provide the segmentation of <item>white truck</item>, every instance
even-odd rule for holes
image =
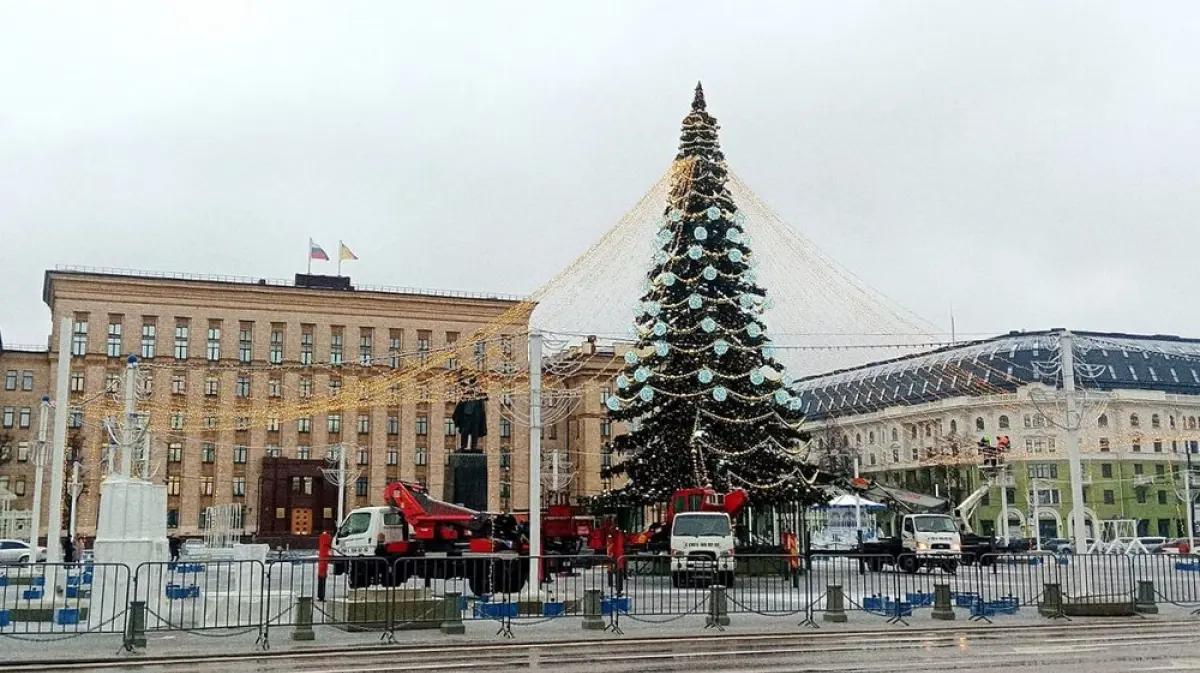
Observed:
[[[702,582],[707,585],[718,584],[728,587],[733,587],[735,574],[734,537],[731,519],[727,512],[684,512],[675,514],[672,523],[669,546],[672,584],[676,587],[696,585]]]
[[[862,544],[861,551],[864,555],[863,561],[870,570],[878,572],[885,565],[895,565],[905,572],[914,574],[920,567],[939,568],[950,574],[956,572],[962,550],[962,543],[957,524],[951,516],[940,514],[910,514],[903,517],[900,537],[886,538]]]

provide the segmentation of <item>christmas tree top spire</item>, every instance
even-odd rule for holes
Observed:
[[[706,111],[706,104],[703,90],[702,83],[698,81],[695,90],[694,99],[692,105],[692,111],[697,112]]]

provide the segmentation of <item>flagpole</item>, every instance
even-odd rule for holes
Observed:
[[[337,255],[338,257],[337,274],[340,278],[341,275],[341,267],[343,255],[342,253],[343,243],[339,238],[339,247]]]
[[[308,260],[307,263],[307,274],[311,275],[312,248],[312,240],[310,237],[309,241],[307,253]]]

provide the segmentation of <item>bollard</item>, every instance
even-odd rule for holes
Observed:
[[[131,652],[136,649],[145,649],[147,645],[145,630],[146,618],[146,605],[144,601],[132,601],[129,606],[124,639],[124,649]]]
[[[842,623],[847,622],[848,618],[845,610],[843,588],[841,585],[830,585],[827,587],[826,600],[826,607],[823,616],[823,621],[829,622]]]
[[[726,588],[720,585],[710,585],[709,609],[706,621],[706,627],[711,627],[715,626],[720,627],[728,626],[730,622],[728,611]]]
[[[461,618],[461,600],[462,596],[461,592],[446,592],[443,597],[442,614],[442,618],[440,629],[443,634],[450,635],[460,635],[465,634],[465,627]]]
[[[1156,602],[1156,596],[1153,581],[1149,580],[1138,580],[1137,595],[1135,605],[1135,612],[1142,614],[1158,614],[1159,611]]]
[[[582,626],[583,630],[603,630],[606,628],[601,613],[601,591],[598,589],[586,589],[584,592],[583,603],[583,621]]]
[[[1038,606],[1038,611],[1041,616],[1050,617],[1063,617],[1063,611],[1061,585],[1057,583],[1046,583],[1044,586],[1043,599]]]
[[[313,628],[313,598],[310,596],[302,596],[297,598],[296,608],[296,621],[290,638],[295,641],[311,641],[315,639],[315,634]]]
[[[955,620],[956,615],[952,606],[950,584],[936,584],[934,587],[934,598],[932,614],[933,620],[939,620],[950,621]]]

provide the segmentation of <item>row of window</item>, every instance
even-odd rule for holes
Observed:
[[[5,375],[5,382],[4,387],[6,391],[15,391],[19,389],[25,391],[32,391],[34,387],[34,371],[27,371],[8,370]]]
[[[381,357],[376,353],[374,328],[359,328],[357,363],[366,366],[385,364],[393,368],[399,368],[404,347],[402,329],[388,329],[387,353]],[[176,319],[172,343],[174,359],[188,360],[191,334],[190,319]],[[152,359],[157,355],[158,332],[156,318],[144,318],[140,338],[140,354],[142,359]],[[220,321],[210,321],[204,336],[204,356],[209,362],[222,359],[222,329]],[[247,364],[254,360],[254,323],[240,323],[237,340],[237,360]],[[266,360],[272,364],[282,364],[285,359],[285,325],[272,323]],[[111,318],[108,325],[106,351],[108,357],[124,356],[124,325],[121,319]],[[314,364],[315,325],[301,324],[298,358],[299,364]],[[329,364],[340,365],[345,363],[346,346],[343,326],[330,326]],[[74,324],[71,343],[71,355],[80,356],[87,354],[88,316],[78,315]],[[415,347],[419,358],[423,360],[432,347],[432,332],[418,330]],[[476,367],[483,368],[486,358],[486,343],[476,342],[473,351]],[[501,336],[501,354],[507,359],[513,356],[512,337]],[[446,345],[458,343],[459,332],[445,332]],[[446,364],[448,369],[458,368],[457,358],[452,357]]]
[[[15,427],[26,429],[31,427],[32,412],[32,408],[28,407],[15,408],[13,407],[4,407],[2,413],[2,418],[0,418],[0,426],[6,429],[11,429]]]

